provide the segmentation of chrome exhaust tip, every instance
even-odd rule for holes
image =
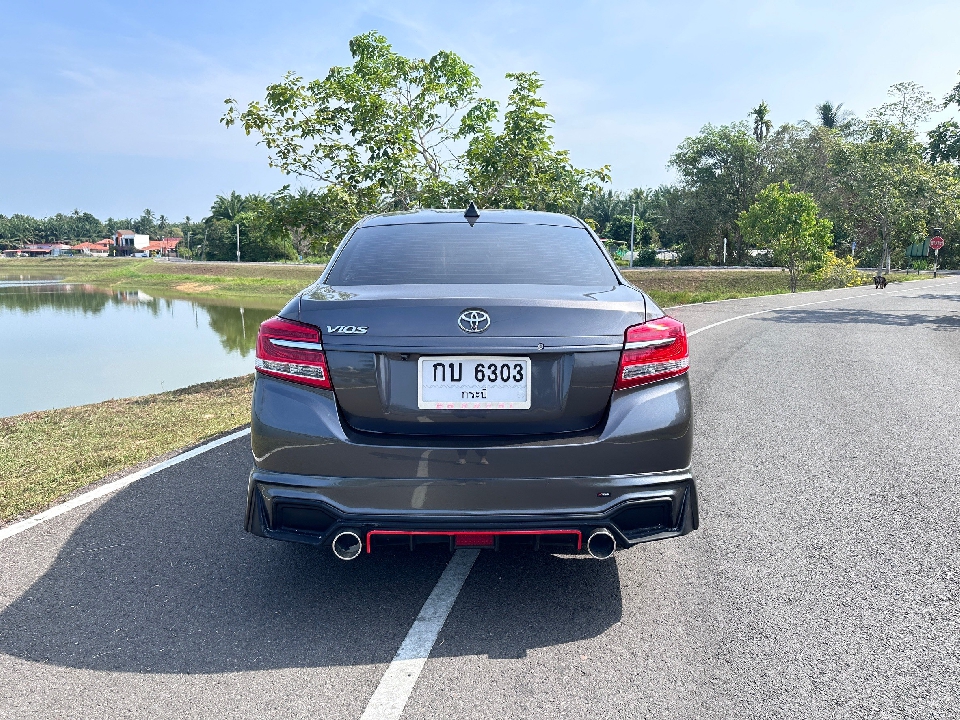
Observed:
[[[616,549],[616,539],[608,529],[600,528],[593,531],[590,535],[587,541],[587,549],[589,554],[594,558],[600,560],[606,559],[611,557]]]
[[[357,532],[350,530],[344,530],[337,534],[332,541],[332,549],[337,558],[346,561],[356,559],[361,554],[363,547],[363,543],[360,536]]]

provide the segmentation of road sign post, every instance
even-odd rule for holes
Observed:
[[[934,250],[935,255],[934,270],[934,278],[937,278],[938,258],[939,249],[940,249],[944,246],[945,242],[941,236],[938,235],[930,240],[930,248]]]

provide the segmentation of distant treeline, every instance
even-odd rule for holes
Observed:
[[[243,197],[235,192],[227,196],[217,196],[209,216],[196,221],[187,217],[177,222],[147,209],[137,218],[100,220],[91,214],[77,210],[68,215],[61,214],[41,219],[19,214],[8,217],[0,215],[0,249],[12,248],[35,243],[75,243],[96,241],[111,237],[116,230],[128,229],[155,239],[163,237],[184,238],[178,249],[179,255],[208,260],[236,260],[238,225],[239,229],[241,258],[247,261],[293,260],[299,257],[321,260],[329,255],[335,245],[358,216],[336,216],[344,225],[332,224],[324,217],[317,217],[324,209],[318,193],[305,189],[291,194],[286,187],[271,195],[250,194]]]
[[[763,245],[750,241],[742,229],[743,218],[771,186],[787,181],[791,189],[812,198],[819,216],[831,222],[833,252],[839,257],[854,255],[858,265],[877,268],[886,255],[895,266],[923,265],[934,260],[917,261],[906,256],[907,247],[940,232],[947,244],[940,252],[940,267],[960,268],[960,124],[949,119],[923,137],[916,128],[938,108],[960,107],[960,83],[940,104],[915,83],[900,83],[889,88],[890,101],[859,118],[828,101],[816,106],[817,120],[773,125],[768,105],[762,102],[743,121],[719,126],[707,124],[697,135],[684,140],[670,158],[670,167],[677,172],[678,182],[656,188],[594,194],[574,210],[579,216],[592,219],[601,235],[623,242],[629,239],[632,210],[636,213],[635,228],[642,260],[652,258],[655,246],[677,250],[684,265],[720,264],[726,238],[727,264],[769,264],[772,255],[756,252]]]

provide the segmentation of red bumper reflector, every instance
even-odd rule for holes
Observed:
[[[537,535],[568,535],[576,537],[576,546],[578,551],[582,549],[582,533],[578,530],[556,529],[547,529],[543,530],[514,530],[469,532],[457,531],[376,530],[369,531],[366,536],[366,550],[368,554],[372,552],[372,540],[375,535],[392,536],[442,536],[454,538],[455,547],[480,547],[491,548],[495,547],[495,537],[500,536]]]

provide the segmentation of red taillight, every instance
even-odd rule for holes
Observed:
[[[325,389],[333,389],[325,357],[322,349],[320,331],[315,326],[274,317],[261,324],[258,337],[255,363],[257,372],[265,375]]]
[[[689,367],[689,360],[686,333],[683,323],[667,316],[628,328],[625,334],[625,342],[614,390],[619,390],[643,385],[685,373]]]

